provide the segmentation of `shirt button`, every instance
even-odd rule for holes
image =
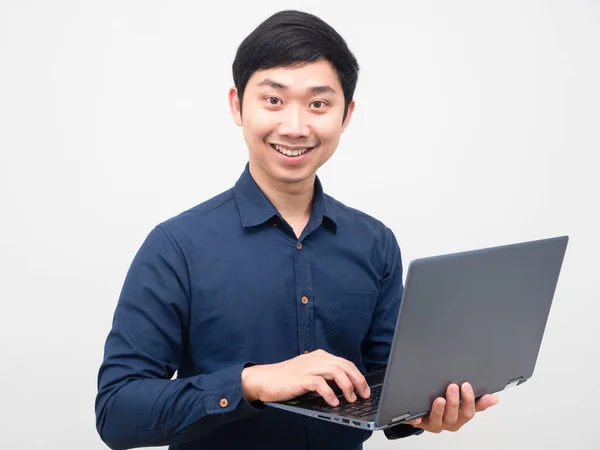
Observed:
[[[302,243],[300,242],[297,243],[297,248],[298,250],[302,249]]]
[[[304,296],[301,299],[302,304],[305,304],[305,306],[308,302],[308,297]]]
[[[220,401],[220,405],[223,409],[224,408],[228,406],[228,400],[226,398],[222,398]]]
[[[275,227],[276,227],[279,225],[275,222],[274,221],[272,225]]]

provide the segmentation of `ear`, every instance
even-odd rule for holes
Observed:
[[[240,101],[238,97],[238,92],[236,87],[230,88],[228,97],[230,109],[232,114],[233,119],[238,126],[242,126],[241,105]]]
[[[349,105],[348,104],[348,109],[346,117],[343,124],[342,123],[342,128],[341,132],[342,134],[350,122],[351,119],[355,108],[355,102],[353,99]]]

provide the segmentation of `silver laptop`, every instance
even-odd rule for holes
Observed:
[[[338,407],[333,408],[314,392],[286,402],[266,403],[273,407],[349,426],[372,430],[383,429],[411,419],[429,414],[434,399],[445,394],[448,383],[471,382],[476,397],[522,384],[532,376],[548,318],[568,241],[568,235],[552,238],[413,260],[408,267],[405,287],[388,363],[385,369],[365,375],[372,392],[371,399],[348,403],[339,389],[334,386],[340,402]]]

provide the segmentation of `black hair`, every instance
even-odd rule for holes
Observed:
[[[232,67],[234,81],[241,106],[245,89],[249,79],[256,71],[278,67],[287,67],[324,59],[332,64],[339,78],[345,99],[344,120],[353,97],[358,78],[359,64],[343,38],[329,25],[318,17],[309,13],[293,10],[286,10],[275,13],[263,22],[245,38],[238,48]]]

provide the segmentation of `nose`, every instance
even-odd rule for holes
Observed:
[[[308,137],[310,133],[307,121],[300,108],[287,108],[286,112],[285,112],[279,127],[279,134],[287,136],[293,139],[298,139]]]

